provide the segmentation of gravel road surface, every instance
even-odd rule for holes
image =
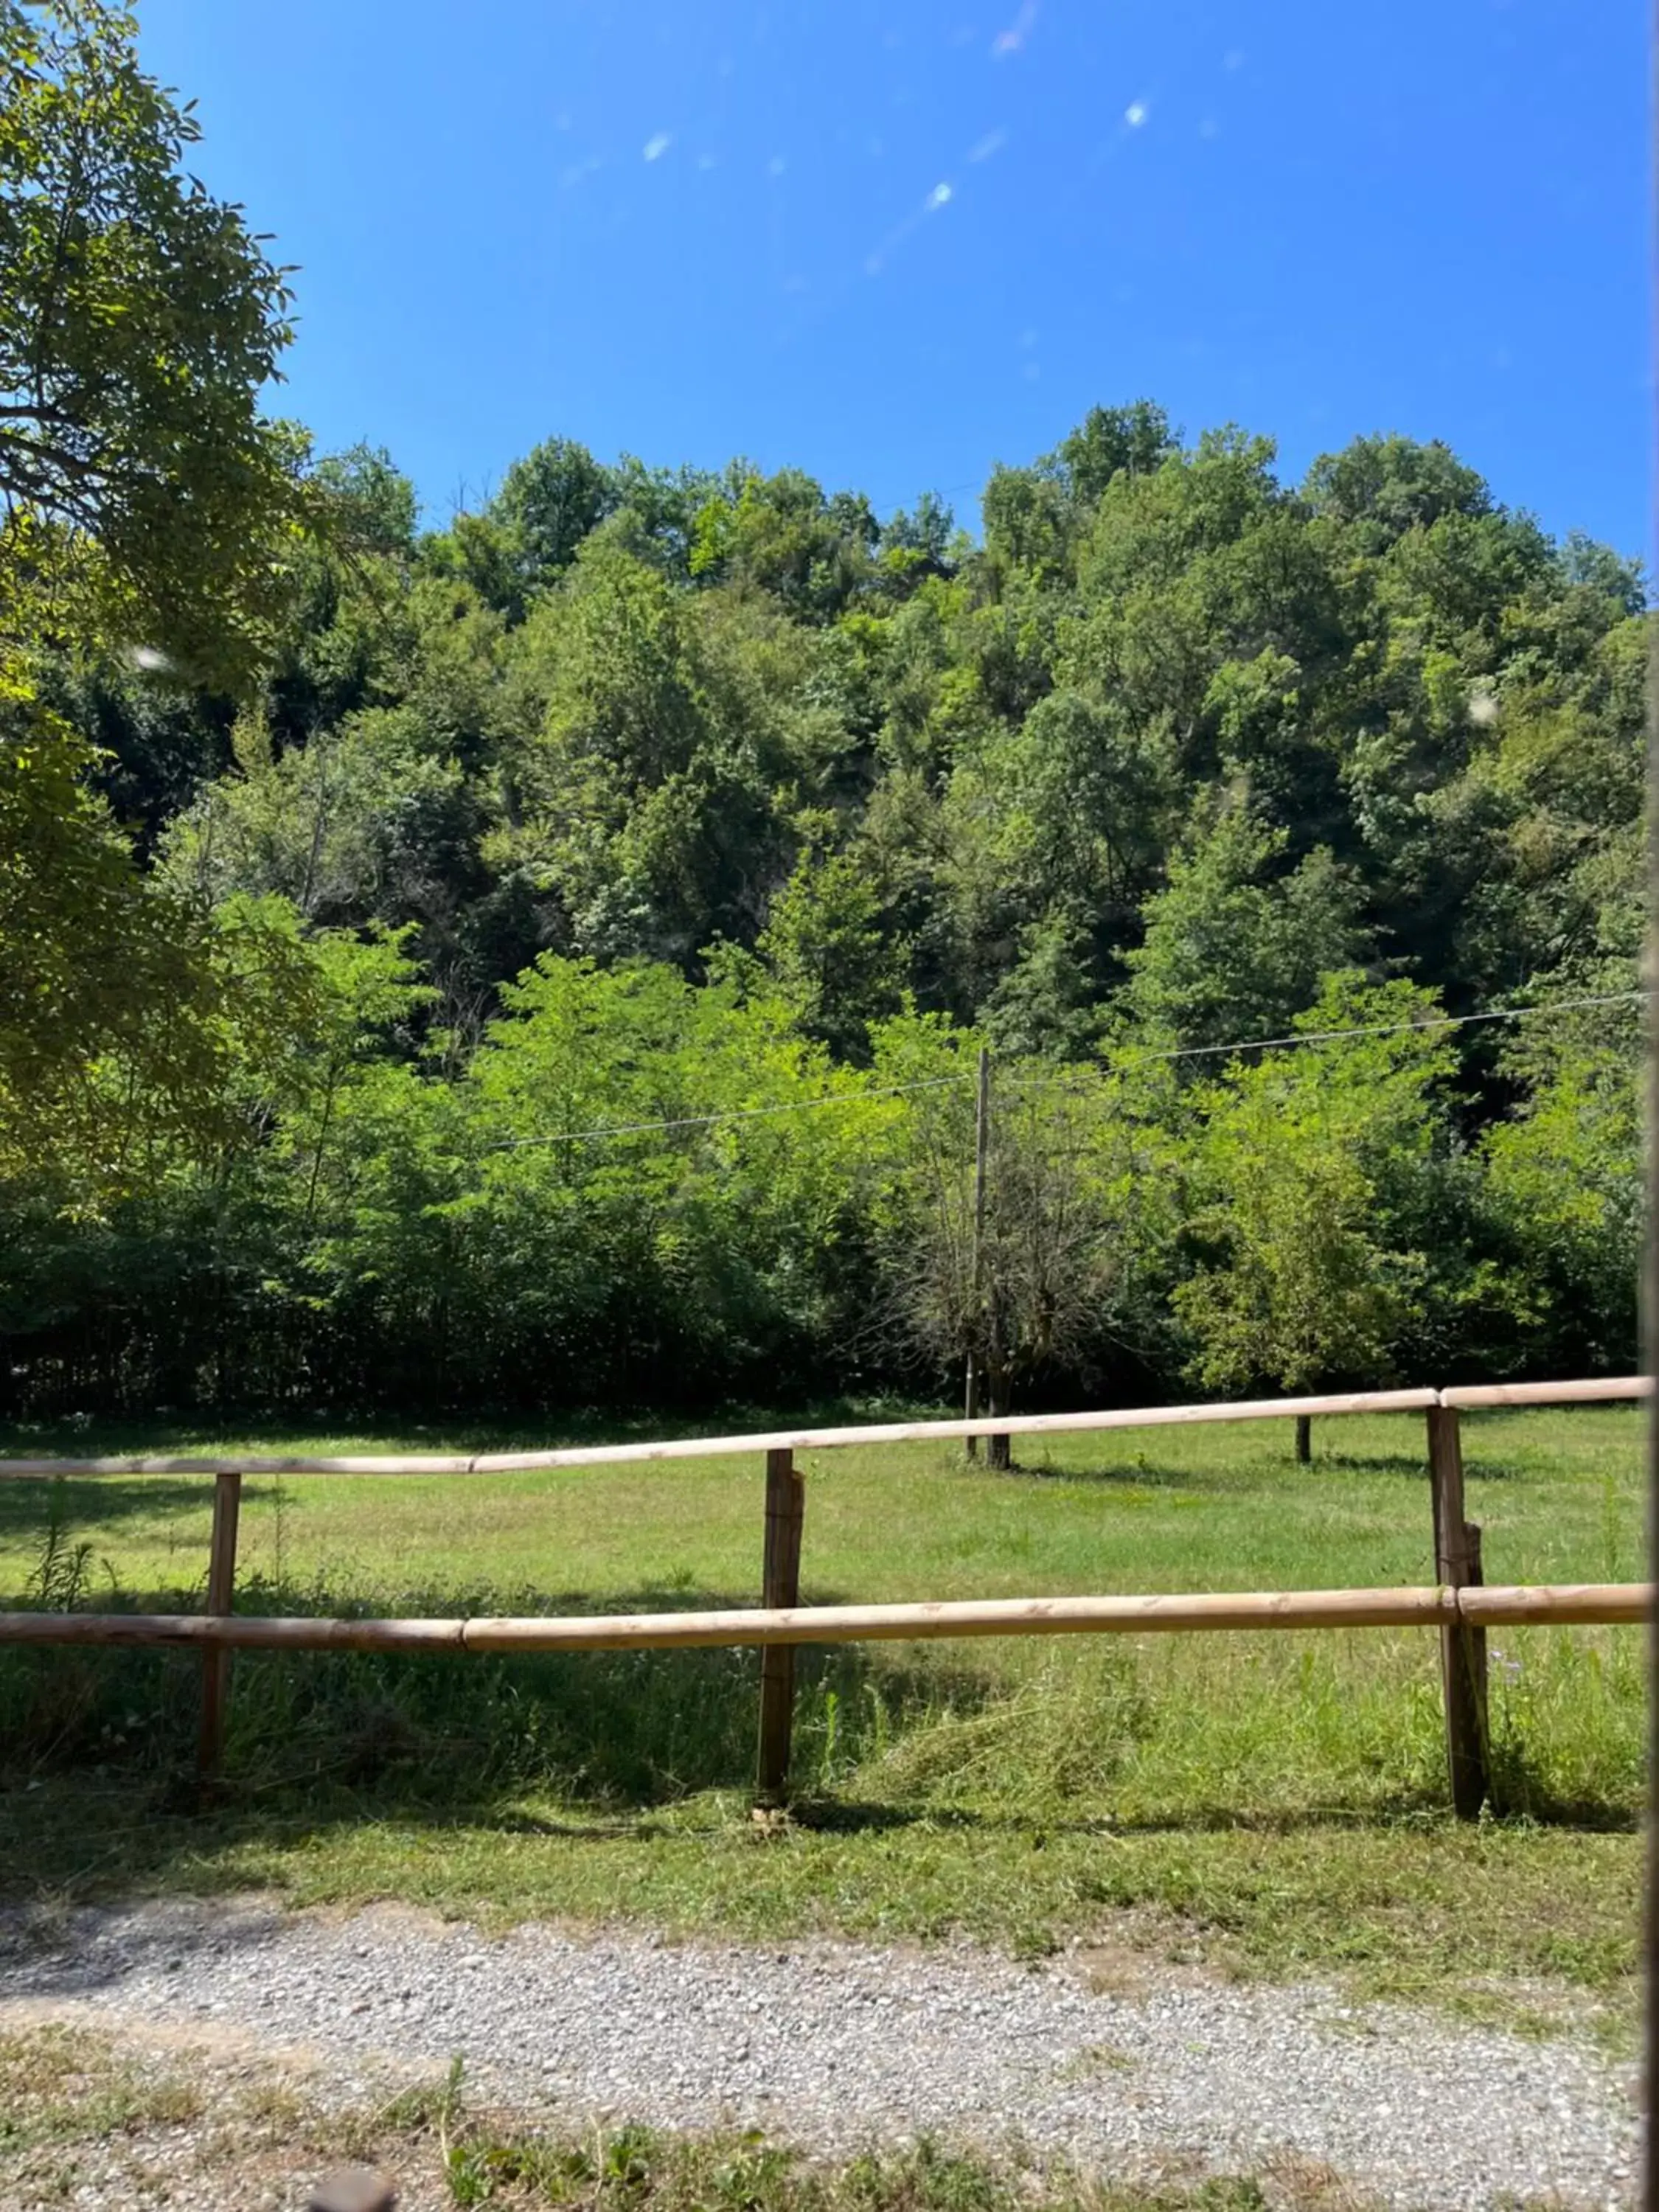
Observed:
[[[1522,2203],[1605,2207],[1634,2202],[1634,2075],[1571,2037],[1535,2042],[1390,2007],[1353,2004],[1327,1986],[1236,1986],[1131,1953],[1078,1952],[1031,1968],[964,1945],[920,1951],[812,1942],[780,1948],[671,1942],[635,1932],[577,1936],[529,1925],[498,1939],[397,1909],[294,1915],[260,1906],[161,1902],[56,1917],[0,1914],[0,2013],[246,2036],[341,2080],[415,2062],[440,2072],[459,2052],[479,2092],[552,2123],[610,2116],[672,2126],[760,2125],[779,2139],[833,2151],[925,2132],[996,2148],[1014,2139],[1126,2177],[1192,2156],[1237,2172],[1286,2156],[1325,2164],[1367,2196],[1416,2212]]]

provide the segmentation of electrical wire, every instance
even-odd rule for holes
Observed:
[[[1133,1048],[1113,1059],[1114,1066],[1137,1061],[1166,1062],[1261,1050],[1289,1048],[1357,1037],[1441,1030],[1480,1024],[1518,1021],[1541,1015],[1642,1001],[1653,996],[1659,986],[1648,986],[1628,991],[1544,1001],[1533,1006],[1383,1024],[1363,1024],[1319,1031],[1305,1031],[1216,1044],[1170,1048]]]
[[[855,1091],[825,1094],[816,1097],[749,1108],[726,1109],[705,1115],[594,1127],[544,1136],[507,1140],[484,1149],[491,1152],[531,1148],[659,1132],[671,1132],[750,1119],[894,1097],[973,1079],[971,1074],[964,1073],[919,1080],[912,1083]]]
[[[1112,1059],[1114,1066],[1135,1062],[1167,1062],[1273,1049],[1285,1049],[1358,1037],[1444,1030],[1481,1024],[1517,1021],[1568,1012],[1640,1002],[1653,997],[1659,986],[1648,986],[1628,991],[1544,1001],[1533,1006],[1385,1024],[1363,1024],[1319,1031],[1305,1031],[1207,1045],[1167,1048],[1133,1048]],[[673,1118],[599,1126],[543,1136],[510,1139],[483,1148],[488,1153],[712,1127],[736,1121],[861,1103],[974,1082],[975,1071],[965,1069],[952,1074],[878,1088],[829,1093],[815,1097]],[[1060,1078],[1058,1072],[1015,1079],[1018,1088],[1051,1084]]]

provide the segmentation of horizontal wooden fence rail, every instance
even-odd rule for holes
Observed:
[[[276,1650],[441,1651],[495,1654],[757,1646],[763,1648],[986,1637],[1453,1626],[1462,1621],[1492,1625],[1636,1625],[1654,1617],[1654,1584],[1502,1585],[1462,1590],[1438,1586],[1263,1593],[1204,1593],[959,1601],[565,1617],[474,1617],[444,1620],[0,1613],[0,1642],[39,1645],[172,1646]]]
[[[77,1460],[0,1460],[0,1477],[214,1474],[228,1468],[251,1474],[445,1474],[522,1472],[931,1441],[952,1441],[996,1435],[1042,1436],[1255,1419],[1424,1410],[1439,1402],[1435,1389],[1419,1388],[1294,1399],[1084,1411],[1064,1413],[866,1425],[556,1449],[542,1451],[491,1455],[307,1457],[153,1457]]]
[[[1648,1584],[1484,1587],[1480,1528],[1465,1518],[1460,1410],[1641,1401],[1653,1396],[1652,1378],[1634,1376],[1535,1383],[1416,1388],[1273,1400],[831,1427],[500,1454],[0,1459],[0,1480],[197,1474],[215,1478],[205,1614],[179,1616],[0,1612],[0,1645],[171,1645],[198,1649],[204,1665],[199,1764],[204,1779],[220,1767],[234,1650],[533,1651],[748,1645],[763,1649],[757,1790],[763,1804],[787,1799],[795,1650],[802,1644],[957,1637],[1240,1629],[1430,1626],[1439,1632],[1451,1799],[1459,1815],[1474,1817],[1488,1797],[1486,1628],[1502,1624],[1620,1624],[1649,1619],[1654,1597]],[[793,1455],[799,1451],[1012,1435],[1044,1437],[1179,1425],[1412,1412],[1425,1414],[1437,1584],[1421,1589],[993,1600],[802,1608],[799,1603],[805,1486]],[[447,1620],[354,1620],[237,1616],[233,1610],[240,1486],[245,1475],[479,1475],[753,1455],[765,1455],[765,1534],[759,1608],[702,1613]]]
[[[1631,1377],[1555,1382],[1462,1387],[1441,1391],[1430,1387],[1302,1397],[988,1418],[842,1426],[570,1448],[509,1454],[312,1456],[146,1456],[84,1459],[0,1458],[0,1480],[166,1474],[441,1474],[507,1473],[928,1441],[950,1441],[999,1435],[1041,1436],[1273,1419],[1281,1419],[1425,1410],[1435,1407],[1480,1407],[1636,1401],[1652,1396],[1652,1378]]]
[[[1655,1386],[1652,1376],[1592,1378],[1577,1381],[1456,1386],[1441,1390],[1437,1395],[1443,1407],[1472,1409],[1642,1401],[1652,1398]]]

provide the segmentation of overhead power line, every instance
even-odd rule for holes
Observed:
[[[1659,985],[1626,991],[1544,1001],[1533,1006],[1288,1034],[1182,1048],[1130,1048],[1113,1058],[1113,1066],[1138,1062],[1168,1062],[1258,1051],[1288,1049],[1352,1038],[1452,1030],[1476,1024],[1519,1021],[1575,1011],[1638,1003],[1653,996]],[[975,1069],[966,1067],[951,1074],[898,1085],[826,1093],[817,1097],[690,1115],[589,1127],[502,1141],[483,1148],[489,1152],[598,1141],[643,1134],[671,1133],[795,1113],[854,1105],[975,1082]],[[1059,1080],[1061,1070],[1015,1079],[1024,1087]]]
[[[671,1132],[728,1122],[889,1098],[971,1079],[969,1076],[954,1074],[905,1084],[852,1091],[826,1093],[818,1097],[754,1107],[719,1110],[709,1114],[626,1124],[607,1125],[537,1137],[512,1139],[485,1148],[490,1151],[531,1148],[659,1132]]]
[[[1436,1017],[1388,1024],[1362,1024],[1321,1031],[1300,1031],[1271,1037],[1243,1040],[1224,1043],[1165,1049],[1131,1048],[1122,1058],[1164,1061],[1261,1050],[1286,1048],[1357,1037],[1446,1030],[1479,1024],[1522,1020],[1540,1015],[1607,1006],[1634,1003],[1652,996],[1656,987],[1644,987],[1631,991],[1546,1001],[1530,1006],[1479,1012],[1461,1016]]]

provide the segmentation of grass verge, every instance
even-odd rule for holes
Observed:
[[[0,2190],[19,2212],[145,2192],[229,2203],[285,2201],[337,2164],[368,2164],[396,2184],[401,2212],[478,2206],[568,2208],[570,2212],[1361,2212],[1361,2203],[1326,2168],[1281,2156],[1252,2175],[1206,2177],[1170,2168],[1154,2180],[1118,2181],[1012,2153],[996,2159],[929,2142],[831,2164],[756,2133],[678,2136],[623,2123],[580,2132],[553,2130],[471,2099],[458,2061],[445,2078],[352,2105],[300,2075],[209,2063],[204,2051],[139,2052],[94,2031],[54,2026],[0,2031]]]

